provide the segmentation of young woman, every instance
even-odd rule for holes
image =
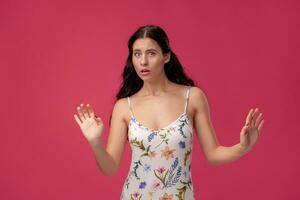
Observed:
[[[171,50],[168,38],[164,30],[158,26],[148,25],[139,28],[130,38],[128,44],[129,53],[123,73],[123,82],[117,97],[111,116],[108,142],[106,148],[102,142],[101,137],[104,128],[101,118],[96,116],[90,104],[82,104],[77,107],[78,115],[74,115],[75,119],[93,150],[99,169],[106,175],[111,176],[117,172],[126,142],[128,141],[132,150],[132,159],[130,169],[122,190],[121,200],[142,199],[165,200],[180,199],[193,200],[194,198],[191,174],[191,165],[193,133],[194,128],[206,158],[211,165],[218,165],[228,163],[239,158],[251,150],[257,141],[264,121],[258,109],[250,109],[240,133],[240,142],[232,147],[220,146],[210,119],[209,106],[205,93],[199,87],[195,86],[194,81],[187,77],[175,53]]]

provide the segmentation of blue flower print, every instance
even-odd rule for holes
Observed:
[[[146,187],[146,182],[144,181],[145,182],[141,182],[139,186],[140,189],[142,189]]]
[[[157,133],[152,132],[148,137],[148,142],[152,142],[150,141],[153,140],[153,139],[156,134]]]
[[[179,144],[180,148],[185,148],[185,141],[181,141],[177,144]]]
[[[147,172],[151,171],[151,165],[145,164],[144,165],[144,171]]]

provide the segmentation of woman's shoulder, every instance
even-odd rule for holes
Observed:
[[[129,105],[127,97],[122,97],[124,98],[117,99],[114,104],[113,112],[117,113],[119,115],[123,117],[121,118],[125,118],[128,114],[129,109]]]
[[[177,91],[180,90],[180,95],[185,95],[188,89],[190,90],[189,93],[189,100],[191,103],[198,102],[202,100],[206,97],[206,95],[202,88],[199,87],[195,85],[195,86],[186,85],[176,84],[177,89],[176,89]]]
[[[200,100],[198,99],[202,97],[200,96],[205,96],[205,94],[202,88],[199,87],[195,85],[194,86],[178,84],[179,83],[175,83],[175,88],[174,88],[175,90],[173,91],[180,91],[180,95],[185,95],[188,89],[190,90],[189,92],[189,96],[190,100],[193,99]]]
[[[128,105],[128,97],[123,97],[121,98],[116,100],[114,104],[114,107],[118,108],[120,110],[125,110],[125,109]]]
[[[197,86],[192,86],[190,90],[190,102],[191,106],[195,108],[195,109],[199,109],[199,107],[202,107],[207,105],[208,104],[207,100],[207,96],[204,90],[201,88]]]
[[[205,94],[202,88],[199,87],[195,85],[196,86],[183,85],[177,84],[177,87],[185,91],[190,88],[190,96],[192,95],[194,96],[205,95]]]
[[[205,93],[203,89],[197,86],[190,86],[190,91],[191,95],[196,95],[197,96],[201,95],[205,95]]]

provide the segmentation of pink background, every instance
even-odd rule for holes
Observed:
[[[213,125],[220,143],[225,146],[230,146],[239,142],[239,134],[250,108],[257,107],[262,111],[265,119],[262,136],[255,147],[250,153],[233,163],[216,167],[210,166],[205,159],[197,138],[195,136],[192,169],[196,199],[202,200],[239,199],[247,200],[260,199],[300,199],[299,184],[299,63],[299,29],[300,5],[298,0],[262,1],[257,0],[245,1],[232,0],[226,1],[176,1],[172,0],[156,1],[77,1],[5,0],[0,2],[0,25],[1,107],[0,172],[0,199],[11,200],[20,199],[24,200],[85,199],[119,199],[122,186],[128,171],[131,156],[128,144],[126,148],[119,173],[114,177],[106,177],[98,170],[92,153],[73,117],[79,103],[90,103],[95,109],[97,114],[103,118],[105,127],[104,140],[106,144],[108,133],[108,123],[115,97],[121,82],[121,75],[127,55],[127,42],[129,37],[139,26],[147,24],[157,24],[165,29],[170,38],[171,46],[184,66],[186,71],[206,93],[209,101]]]

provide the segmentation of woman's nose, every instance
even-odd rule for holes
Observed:
[[[147,64],[147,58],[145,54],[143,56],[142,54],[141,61],[142,66],[143,65]]]

